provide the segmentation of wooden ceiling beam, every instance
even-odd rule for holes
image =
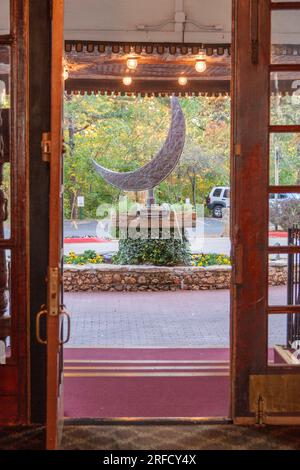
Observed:
[[[75,93],[79,94],[90,93],[100,94],[111,93],[131,94],[152,95],[156,95],[186,94],[190,95],[194,94],[198,95],[205,94],[213,96],[223,94],[221,95],[230,94],[230,80],[203,80],[199,81],[193,80],[189,81],[187,85],[182,87],[178,84],[177,80],[165,80],[161,81],[141,80],[134,82],[130,86],[126,86],[119,80],[114,80],[72,79],[72,78],[65,81],[65,91],[70,94]]]

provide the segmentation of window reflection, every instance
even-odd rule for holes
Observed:
[[[288,186],[293,185],[300,185],[300,133],[283,133],[281,134],[275,133],[270,135],[270,185],[284,185]]]
[[[1,249],[0,252],[0,364],[4,364],[7,358],[11,356],[11,318],[10,303],[11,305],[10,296],[10,278],[11,256],[10,251]]]
[[[277,72],[271,74],[271,125],[300,125],[300,72]]]
[[[300,64],[300,32],[299,28],[300,20],[300,10],[281,10],[281,11],[272,11],[272,63],[277,64],[283,63],[290,64]]]
[[[10,1],[8,0],[0,0],[0,35],[5,35],[9,34],[10,30]]]
[[[10,55],[10,48],[7,46],[0,46],[0,239],[6,238],[10,238],[10,202],[10,137]]]

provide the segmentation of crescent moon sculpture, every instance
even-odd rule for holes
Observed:
[[[96,161],[92,160],[94,166],[97,173],[104,178],[107,183],[120,189],[126,191],[138,191],[151,190],[170,175],[177,165],[180,159],[184,147],[186,130],[184,114],[177,97],[171,97],[171,114],[172,116],[171,123],[167,138],[161,150],[155,155],[151,161],[140,168],[136,170],[127,172],[118,172],[110,170],[98,164]]]

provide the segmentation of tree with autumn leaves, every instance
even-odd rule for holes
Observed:
[[[112,96],[66,96],[65,105],[65,140],[67,151],[65,156],[64,175],[65,203],[65,217],[74,219],[78,218],[77,196],[85,196],[84,217],[95,218],[98,205],[105,203],[116,203],[122,193],[108,184],[95,173],[91,162],[92,158],[108,168],[118,171],[130,171],[142,166],[153,157],[163,144],[166,138],[170,123],[170,105],[169,98],[151,98]],[[156,188],[155,195],[158,203],[181,203],[188,197],[193,204],[202,204],[213,185],[229,185],[230,149],[230,97],[187,97],[180,99],[187,125],[186,144],[179,164],[173,173]],[[129,196],[138,202],[141,195],[137,193]]]

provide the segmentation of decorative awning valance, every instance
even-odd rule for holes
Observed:
[[[69,76],[65,84],[67,94],[111,94],[153,96],[185,96],[217,96],[230,94],[231,72],[231,44],[186,44],[164,43],[117,43],[68,40],[65,44],[65,55]],[[300,63],[300,45],[274,45],[272,52],[274,63]],[[290,94],[294,92],[293,82],[299,78],[299,74],[288,76],[282,74],[271,81],[271,93]],[[207,67],[203,73],[198,73],[195,69],[196,60],[205,50]],[[135,71],[128,70],[126,63],[128,58],[134,56],[138,58],[138,67]],[[124,85],[122,80],[125,75],[129,75],[133,78],[130,86]],[[183,75],[187,78],[187,84],[183,86],[178,85],[178,78]]]
[[[86,41],[67,40],[65,43],[65,52],[67,53],[72,51],[89,53],[98,52],[102,54],[106,53],[121,54],[119,53],[128,54],[132,53],[139,54],[157,54],[159,55],[166,54],[177,55],[175,54],[185,55],[189,54],[196,55],[205,50],[206,56],[211,56],[215,54],[219,55],[230,54],[231,50],[231,44],[186,44],[178,43],[180,44],[172,43],[138,43],[108,42]]]

